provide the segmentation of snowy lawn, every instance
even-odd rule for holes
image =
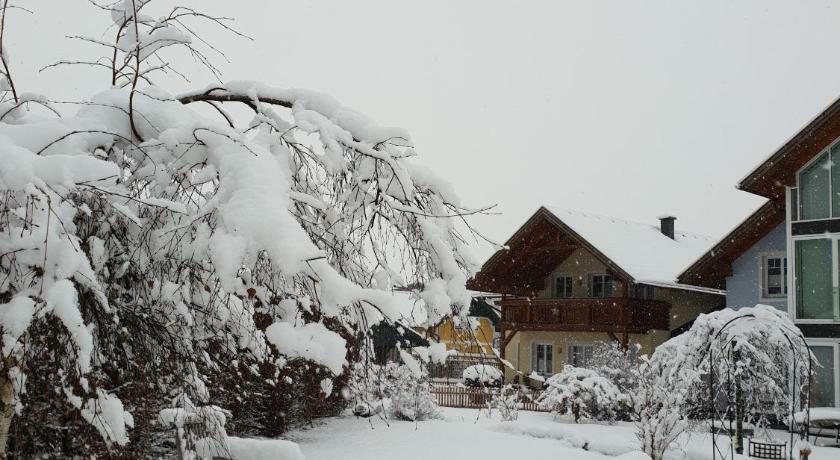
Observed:
[[[527,456],[531,458],[610,459],[620,456],[629,460],[639,458],[631,453],[637,446],[633,426],[629,424],[608,425],[578,424],[556,419],[551,414],[519,411],[519,420],[512,422],[499,422],[495,412],[493,419],[488,419],[485,412],[469,409],[442,408],[443,419],[416,423],[390,420],[386,422],[378,418],[366,419],[349,416],[331,418],[318,421],[314,428],[292,432],[287,438],[298,443],[307,460],[357,459],[362,460],[381,460],[397,458],[402,460],[457,459],[506,460]],[[711,458],[711,444],[709,435],[696,434],[681,440],[682,451],[670,452],[669,459],[705,460]],[[828,460],[840,458],[840,449],[816,448],[811,460]]]

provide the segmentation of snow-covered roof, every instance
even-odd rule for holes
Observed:
[[[661,233],[658,225],[645,224],[626,220],[551,206],[545,208],[554,216],[592,246],[630,275],[636,283],[645,283],[682,289],[693,289],[693,287],[676,283],[678,275],[708,249],[715,242],[711,237],[679,231],[675,231],[675,240]]]

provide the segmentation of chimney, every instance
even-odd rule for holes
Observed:
[[[660,229],[661,233],[670,238],[675,240],[675,223],[676,217],[669,214],[665,214],[658,217],[660,221]]]

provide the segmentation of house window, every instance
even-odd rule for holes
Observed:
[[[548,343],[534,343],[532,347],[532,371],[542,375],[549,375],[553,374],[553,345]]]
[[[787,262],[786,257],[780,253],[778,254],[769,254],[761,256],[761,290],[763,298],[768,298],[785,297],[787,293]]]
[[[591,361],[593,357],[593,346],[585,344],[575,344],[568,347],[568,359],[570,364],[576,367],[586,367]]]
[[[798,189],[796,193],[799,201],[798,212],[794,213],[796,220],[800,219],[804,220],[825,219],[832,217],[840,217],[840,199],[837,194],[840,190],[840,167],[837,163],[840,159],[840,144],[836,144],[820,155],[798,173]]]
[[[592,274],[589,279],[589,297],[598,298],[603,298],[612,297],[613,293],[613,280],[609,275],[603,274]]]
[[[812,381],[811,404],[812,407],[840,407],[840,383],[838,380],[838,344],[829,342],[822,342],[818,343],[811,343],[810,348],[819,365],[814,367],[814,380]]]
[[[638,284],[640,285],[635,285],[634,291],[636,299],[642,299],[651,300],[655,298],[655,287],[648,285],[644,285]]]
[[[836,239],[818,238],[794,240],[795,272],[796,300],[796,318],[807,320],[833,320],[838,309],[834,273],[837,260]]]
[[[573,278],[570,276],[560,275],[555,278],[554,291],[554,298],[571,298],[572,296]]]

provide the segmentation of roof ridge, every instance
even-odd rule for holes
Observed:
[[[623,218],[605,215],[589,211],[586,211],[550,205],[544,207],[551,212],[559,211],[583,216],[593,218],[603,219],[626,224],[651,228],[658,232],[660,228],[656,225]],[[680,230],[676,230],[675,233],[684,237],[692,237],[712,241],[714,238],[708,235]]]

